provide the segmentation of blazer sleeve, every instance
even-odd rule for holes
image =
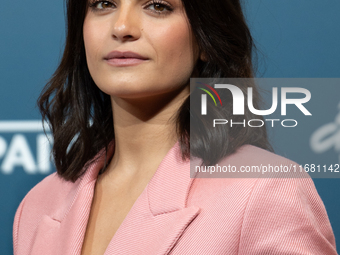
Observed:
[[[292,255],[297,254],[325,254],[330,255],[337,254],[336,250],[335,239],[324,204],[318,194],[311,178],[280,179],[276,178],[263,178],[258,180],[254,186],[247,204],[244,214],[240,237],[239,250],[239,254],[288,254]]]

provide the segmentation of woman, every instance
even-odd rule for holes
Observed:
[[[292,164],[288,160],[269,152],[265,129],[248,130],[243,128],[214,133],[204,129],[190,134],[189,115],[196,113],[189,106],[189,77],[253,77],[251,57],[252,41],[238,1],[212,1],[168,0],[139,1],[135,0],[101,1],[84,1],[68,0],[68,31],[65,49],[61,63],[40,97],[39,104],[43,117],[49,120],[54,138],[53,154],[57,170],[33,188],[22,201],[16,213],[13,232],[15,254],[261,254],[336,254],[334,236],[324,206],[310,179],[190,179],[189,140],[193,162],[202,159],[205,164],[275,163]],[[221,152],[214,157],[208,156],[213,147]],[[210,134],[211,140],[204,140]]]

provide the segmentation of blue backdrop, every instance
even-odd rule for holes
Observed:
[[[49,145],[39,124],[41,117],[35,106],[39,93],[56,68],[61,55],[64,41],[64,1],[4,1],[0,10],[0,30],[1,34],[0,47],[1,54],[0,63],[1,84],[0,89],[0,200],[1,207],[0,228],[0,246],[1,254],[12,254],[12,227],[15,211],[23,197],[35,184],[55,170],[48,160]],[[340,76],[340,50],[339,46],[340,36],[340,2],[336,0],[321,1],[315,0],[286,1],[250,0],[245,2],[247,18],[259,50],[259,77],[296,78],[300,77],[325,78]],[[319,123],[302,133],[308,138],[293,137],[291,142],[283,135],[271,135],[276,152],[300,163],[307,163],[315,158],[322,158],[329,163],[340,163],[340,109],[334,102],[322,117],[323,124]],[[337,241],[337,246],[340,247],[340,221],[338,214],[340,207],[339,190],[340,179],[314,179],[316,187],[326,207]],[[308,143],[309,137],[319,129],[328,124],[336,129],[329,135],[328,144],[318,151]],[[339,89],[335,88],[332,97],[340,101]],[[323,95],[323,89],[320,84],[319,93]],[[338,116],[338,123],[334,120]]]

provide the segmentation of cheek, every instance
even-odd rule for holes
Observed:
[[[183,75],[188,75],[192,69],[194,64],[195,58],[195,50],[193,46],[191,35],[191,31],[188,25],[185,21],[181,21],[174,24],[170,24],[166,27],[159,28],[159,33],[150,33],[152,36],[151,41],[154,41],[154,46],[157,52],[157,58],[159,66],[164,68],[164,64],[167,67],[166,70],[170,74],[177,75],[183,73]]]
[[[88,22],[85,18],[83,29],[83,36],[86,55],[87,60],[90,71],[92,67],[97,66],[94,63],[96,59],[101,56],[100,45],[103,45],[108,29],[102,26],[104,24],[97,24],[97,22]],[[98,27],[102,27],[99,30]]]
[[[179,23],[181,24],[174,25],[163,30],[162,35],[161,33],[159,41],[162,40],[162,44],[164,48],[165,49],[163,50],[168,49],[168,54],[171,55],[176,54],[173,56],[177,56],[180,55],[184,53],[190,53],[192,49],[191,48],[190,39],[189,35],[190,31],[186,25]]]

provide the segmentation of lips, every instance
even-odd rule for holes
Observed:
[[[106,60],[115,59],[124,59],[128,58],[137,59],[145,60],[149,59],[137,53],[129,51],[122,52],[120,51],[112,51],[114,52],[110,52],[104,59]]]
[[[147,62],[148,58],[145,57],[137,53],[129,51],[122,52],[118,51],[114,51],[112,52],[111,52],[104,58],[107,63],[111,66],[116,67],[122,67],[135,66]]]

